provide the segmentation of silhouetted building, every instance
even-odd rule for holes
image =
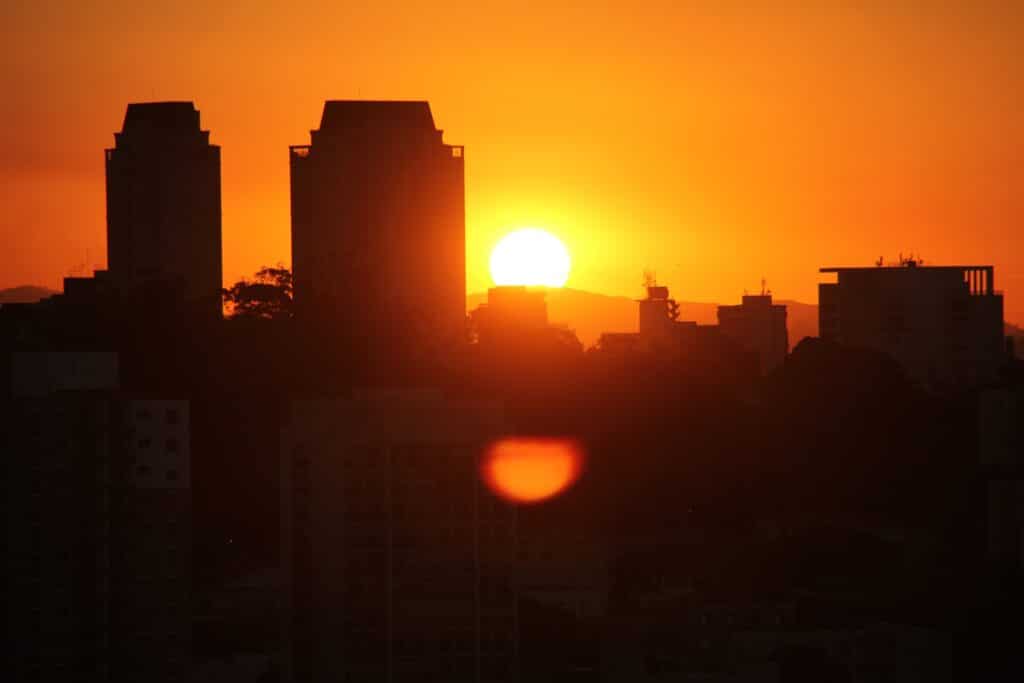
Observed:
[[[11,355],[11,395],[18,398],[43,397],[60,392],[82,392],[112,390],[118,386],[118,355],[111,352],[17,352]]]
[[[528,288],[523,286],[501,286],[488,289],[488,300],[470,313],[471,328],[475,334],[478,348],[489,354],[496,354],[506,368],[520,362],[548,358],[560,352],[577,353],[582,352],[582,346],[574,332],[565,325],[551,324],[548,319],[545,289]]]
[[[517,637],[516,604],[510,578],[516,547],[516,509],[490,494],[479,477],[480,456],[487,443],[503,432],[503,417],[496,403],[447,399],[433,392],[397,391],[372,394],[345,400],[294,402],[282,438],[282,559],[285,589],[283,681],[393,680],[502,681],[515,677]]]
[[[638,328],[640,338],[647,347],[669,344],[675,345],[680,335],[680,327],[678,319],[679,307],[675,300],[669,297],[669,288],[664,286],[651,285],[646,287],[647,298],[639,300],[639,319]],[[697,324],[691,323],[692,327]]]
[[[699,374],[718,375],[719,380],[744,378],[744,382],[757,374],[757,358],[754,352],[741,346],[725,335],[719,325],[701,325],[694,321],[679,320],[679,305],[670,295],[668,287],[650,284],[646,288],[647,297],[638,300],[638,331],[634,333],[603,333],[595,349],[607,359],[625,360],[635,356],[644,356],[657,362],[666,362],[679,365]]]
[[[311,145],[290,147],[292,235],[292,262],[297,316],[337,329],[345,336],[394,351],[412,341],[423,347],[447,348],[465,338],[465,231],[463,147],[444,144],[441,130],[436,129],[428,102],[374,101],[326,101],[319,129],[311,132]]]
[[[221,220],[220,147],[209,144],[209,132],[200,129],[199,113],[191,102],[129,103],[121,132],[115,134],[115,147],[106,151],[108,270],[120,286],[131,288],[151,280],[179,281],[189,302],[219,316],[221,312],[222,267]]]
[[[758,354],[761,374],[765,374],[781,364],[785,360],[788,350],[787,312],[785,305],[773,304],[771,294],[763,293],[759,295],[744,295],[740,306],[718,306],[718,318],[720,334],[741,348]]]
[[[821,338],[856,347],[869,348],[887,353],[899,362],[911,378],[928,385],[968,385],[992,380],[1006,360],[1003,319],[1003,297],[993,286],[994,267],[990,266],[922,266],[909,259],[898,266],[851,268],[821,268],[820,273],[837,273],[837,283],[819,283],[819,325]]]
[[[1024,568],[1024,387],[1008,386],[981,391],[978,406],[979,467],[984,481],[986,506],[986,553],[990,562],[1018,571]]]
[[[117,357],[111,353],[16,353],[12,355],[12,395],[7,446],[7,626],[13,655],[6,668],[12,680],[182,681],[187,674],[191,655],[190,589],[191,515],[188,402],[132,399],[117,391]]]
[[[491,345],[503,342],[513,343],[527,336],[534,336],[541,333],[549,327],[544,290],[529,289],[524,286],[501,286],[489,289],[487,303],[483,304],[473,311],[471,315],[478,340],[483,345]]]
[[[718,337],[716,327],[699,325],[694,321],[679,321],[679,304],[671,297],[667,286],[649,285],[646,289],[647,297],[638,301],[639,313],[638,330],[641,349],[674,355],[682,354],[692,356],[699,345],[710,346]]]

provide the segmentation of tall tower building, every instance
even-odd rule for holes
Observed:
[[[106,151],[108,267],[114,280],[129,288],[151,281],[172,282],[181,287],[186,300],[220,314],[222,278],[220,148],[209,144],[209,132],[200,129],[199,113],[191,102],[156,102],[128,104],[121,132],[115,134],[115,147]]]
[[[311,145],[290,147],[292,234],[292,260],[297,314],[353,339],[363,339],[372,347],[394,348],[406,340],[420,347],[444,347],[465,336],[465,224],[463,147],[444,144],[442,131],[436,128],[428,102],[410,101],[326,101],[319,129],[311,132]]]

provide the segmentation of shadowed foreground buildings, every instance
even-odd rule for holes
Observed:
[[[1004,331],[1002,294],[994,289],[993,266],[922,266],[911,259],[896,266],[848,268],[822,268],[821,273],[837,273],[837,282],[819,284],[819,326],[821,339],[884,352],[895,358],[912,378],[929,386],[946,385],[968,386],[993,381],[1008,359]]]
[[[781,344],[783,359],[786,353],[785,306],[773,307],[769,316],[752,316],[748,307],[720,307],[739,309],[738,313],[726,317],[726,325],[702,325],[695,321],[679,320],[679,303],[670,296],[668,287],[652,283],[646,286],[646,297],[638,301],[638,331],[634,333],[604,333],[595,348],[600,352],[623,358],[639,354],[652,354],[703,373],[718,374],[720,379],[741,377],[752,378],[758,374],[759,363],[763,374],[766,365],[780,360],[775,349]],[[777,308],[781,308],[781,342],[779,336]],[[765,352],[774,352],[767,361],[758,357]]]
[[[115,133],[116,147],[106,150],[108,267],[113,279],[123,288],[132,289],[143,283],[158,281],[170,282],[182,288],[186,301],[219,316],[221,311],[222,264],[221,223],[220,147],[209,144],[209,132],[200,129],[199,113],[191,102],[129,103],[121,132]]]
[[[8,560],[6,617],[11,655],[4,668],[11,681],[184,681],[191,665],[191,502],[188,400],[151,400],[118,391],[118,362],[114,353],[16,353],[11,356],[10,430],[6,436],[7,522],[6,545]]]
[[[299,318],[367,345],[395,353],[412,339],[421,347],[446,348],[465,338],[465,229],[463,147],[444,144],[427,102],[368,101],[326,101],[319,129],[311,132],[311,145],[290,147],[292,255],[296,312]]]
[[[281,548],[285,597],[282,681],[510,681],[516,676],[516,602],[509,579],[516,546],[516,509],[493,496],[481,484],[478,461],[485,445],[505,430],[497,403],[447,399],[434,392],[384,391],[348,399],[292,402],[290,420],[283,429],[281,451],[282,539]]]

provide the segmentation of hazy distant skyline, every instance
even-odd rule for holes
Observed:
[[[525,225],[546,228],[565,241],[574,262],[567,286],[608,294],[637,295],[643,269],[651,268],[681,299],[732,302],[765,277],[779,297],[815,302],[819,265],[864,265],[914,250],[932,263],[993,263],[1009,321],[1024,320],[1024,251],[1019,244],[1024,206],[1024,139],[1018,117],[1024,103],[1024,7],[1019,3],[972,3],[955,10],[918,3],[867,3],[857,9],[736,8],[680,8],[678,3],[550,3],[484,8],[472,4],[392,2],[350,8],[329,4],[226,3],[219,9],[187,0],[173,3],[43,2],[3,7],[0,82],[4,86],[2,188],[5,209],[0,231],[7,252],[0,287],[35,284],[58,288],[63,275],[106,264],[103,148],[111,147],[129,101],[193,100],[222,152],[224,275],[228,282],[290,257],[287,146],[307,143],[326,98],[427,99],[447,142],[466,146],[467,290],[486,290],[489,250],[504,233]]]

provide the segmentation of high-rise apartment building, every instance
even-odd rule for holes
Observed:
[[[209,132],[200,129],[199,113],[191,102],[129,103],[121,132],[115,133],[115,147],[106,151],[108,270],[119,286],[131,288],[148,282],[176,283],[187,302],[220,316],[222,277],[220,147],[209,144]]]
[[[465,338],[465,231],[463,147],[445,144],[426,101],[326,101],[319,129],[311,131],[311,145],[290,147],[292,235],[292,263],[297,314],[369,346],[393,350],[408,342],[423,347],[447,346]]]
[[[191,504],[188,401],[131,398],[117,391],[116,353],[12,353],[12,382],[8,413],[10,429],[5,439],[7,527],[6,620],[10,651],[5,668],[11,680],[58,681],[183,681],[188,677],[191,658]]]
[[[487,402],[448,399],[435,392],[379,392],[349,399],[295,402],[282,436],[282,560],[285,588],[283,681],[510,681],[516,676],[517,614],[512,576],[516,550],[516,509],[489,492],[480,478],[481,457],[489,441],[502,433],[503,418],[497,405]]]

